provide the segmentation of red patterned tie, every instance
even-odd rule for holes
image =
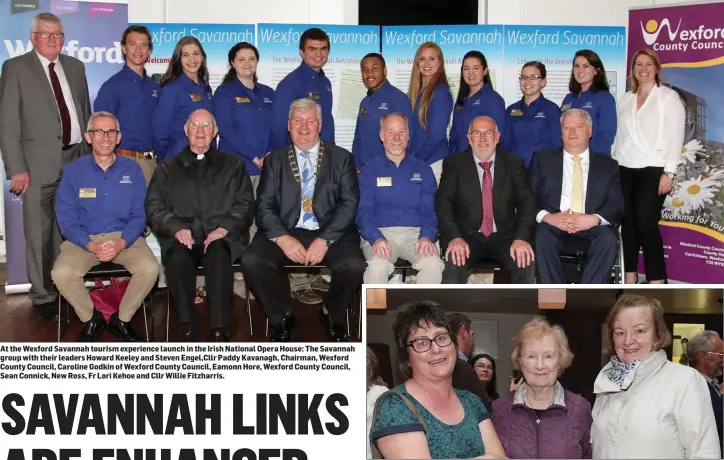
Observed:
[[[70,142],[71,132],[71,126],[70,113],[66,103],[64,97],[60,81],[54,69],[55,63],[51,62],[49,65],[49,74],[53,90],[58,107],[61,119],[62,133],[62,143],[64,147],[68,146]]]
[[[493,231],[493,190],[492,177],[490,169],[492,165],[491,161],[478,163],[483,168],[482,189],[482,203],[483,215],[480,230],[487,238]]]

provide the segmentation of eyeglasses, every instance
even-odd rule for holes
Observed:
[[[488,130],[484,131],[482,131],[477,130],[469,133],[473,138],[478,138],[482,136],[487,137],[493,137],[496,133],[497,135],[497,131]]]
[[[195,121],[191,121],[187,124],[191,129],[196,130],[202,128],[205,130],[211,130],[215,128],[215,124],[213,122],[207,121],[201,122]]]
[[[64,33],[62,32],[33,32],[34,34],[39,35],[42,39],[46,40],[50,38],[51,34],[55,39],[60,39],[64,38]]]
[[[120,131],[114,129],[108,130],[97,129],[95,130],[90,130],[86,132],[91,133],[92,133],[95,138],[103,139],[106,135],[110,138],[116,138],[120,133]]]
[[[431,348],[433,340],[439,347],[448,347],[452,342],[452,338],[448,332],[437,335],[433,339],[423,338],[413,340],[407,343],[407,347],[412,347],[415,351],[419,353],[423,353],[427,351]]]
[[[473,367],[477,369],[488,370],[493,370],[493,366],[489,365],[481,364],[475,364]]]
[[[724,357],[724,353],[708,351],[709,352],[705,352],[707,353],[716,355],[720,357]]]
[[[542,76],[538,75],[532,75],[528,76],[524,75],[520,75],[519,77],[519,81],[527,81],[529,80],[534,82],[538,80],[543,78]]]

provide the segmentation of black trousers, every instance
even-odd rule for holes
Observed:
[[[658,225],[666,195],[658,195],[658,189],[663,169],[659,167],[649,167],[636,169],[620,166],[621,184],[625,210],[622,222],[622,237],[625,272],[637,272],[639,249],[643,250],[644,265],[647,280],[663,280],[667,278],[662,237]]]
[[[492,259],[502,264],[505,270],[511,273],[511,283],[516,284],[535,284],[535,270],[534,263],[525,268],[519,268],[510,255],[510,248],[514,239],[501,237],[496,233],[492,233],[489,237],[485,237],[482,233],[479,232],[462,237],[470,248],[470,255],[465,266],[457,266],[453,264],[452,259],[446,261],[441,284],[465,284],[470,270],[477,262],[483,259]]]
[[[588,230],[583,231],[573,234],[575,236],[589,240],[590,244],[587,256],[586,265],[581,280],[582,284],[604,284],[618,253],[619,248],[617,231],[611,226],[593,226]],[[538,271],[538,282],[542,284],[566,284],[563,266],[560,256],[563,249],[565,238],[570,234],[546,223],[541,223],[536,226],[535,242],[536,264]]]
[[[204,254],[203,240],[197,240],[190,250],[176,240],[168,251],[164,265],[168,288],[181,323],[190,325],[192,329],[196,328],[194,301],[196,294],[196,271],[199,264],[203,266],[206,285],[207,299],[207,305],[210,311],[211,323],[212,328],[227,328],[233,292],[233,276],[232,263],[229,246],[222,238],[211,243]]]
[[[254,294],[259,300],[267,315],[271,326],[277,325],[290,308],[290,285],[285,265],[298,265],[287,257],[278,245],[262,235],[258,235],[242,257],[242,268],[245,280]],[[356,290],[362,283],[363,275],[366,268],[366,262],[360,248],[359,236],[356,232],[347,234],[331,245],[321,263],[331,271],[331,282],[325,300],[325,305],[334,323],[344,325],[346,318],[346,310],[351,303]],[[296,228],[289,232],[295,238],[307,249],[319,235],[319,231]]]

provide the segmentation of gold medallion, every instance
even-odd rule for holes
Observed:
[[[302,206],[304,213],[308,213],[312,212],[313,208],[312,204],[313,202],[311,197],[304,197],[302,201]]]

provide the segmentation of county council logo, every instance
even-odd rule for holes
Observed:
[[[647,21],[645,26],[641,21],[640,23],[643,37],[646,44],[650,46],[655,43],[664,27],[666,27],[670,41],[673,41],[677,36],[681,23],[681,18],[679,21],[676,30],[672,31],[670,22],[669,22],[668,18],[664,18],[660,23],[653,19]]]

